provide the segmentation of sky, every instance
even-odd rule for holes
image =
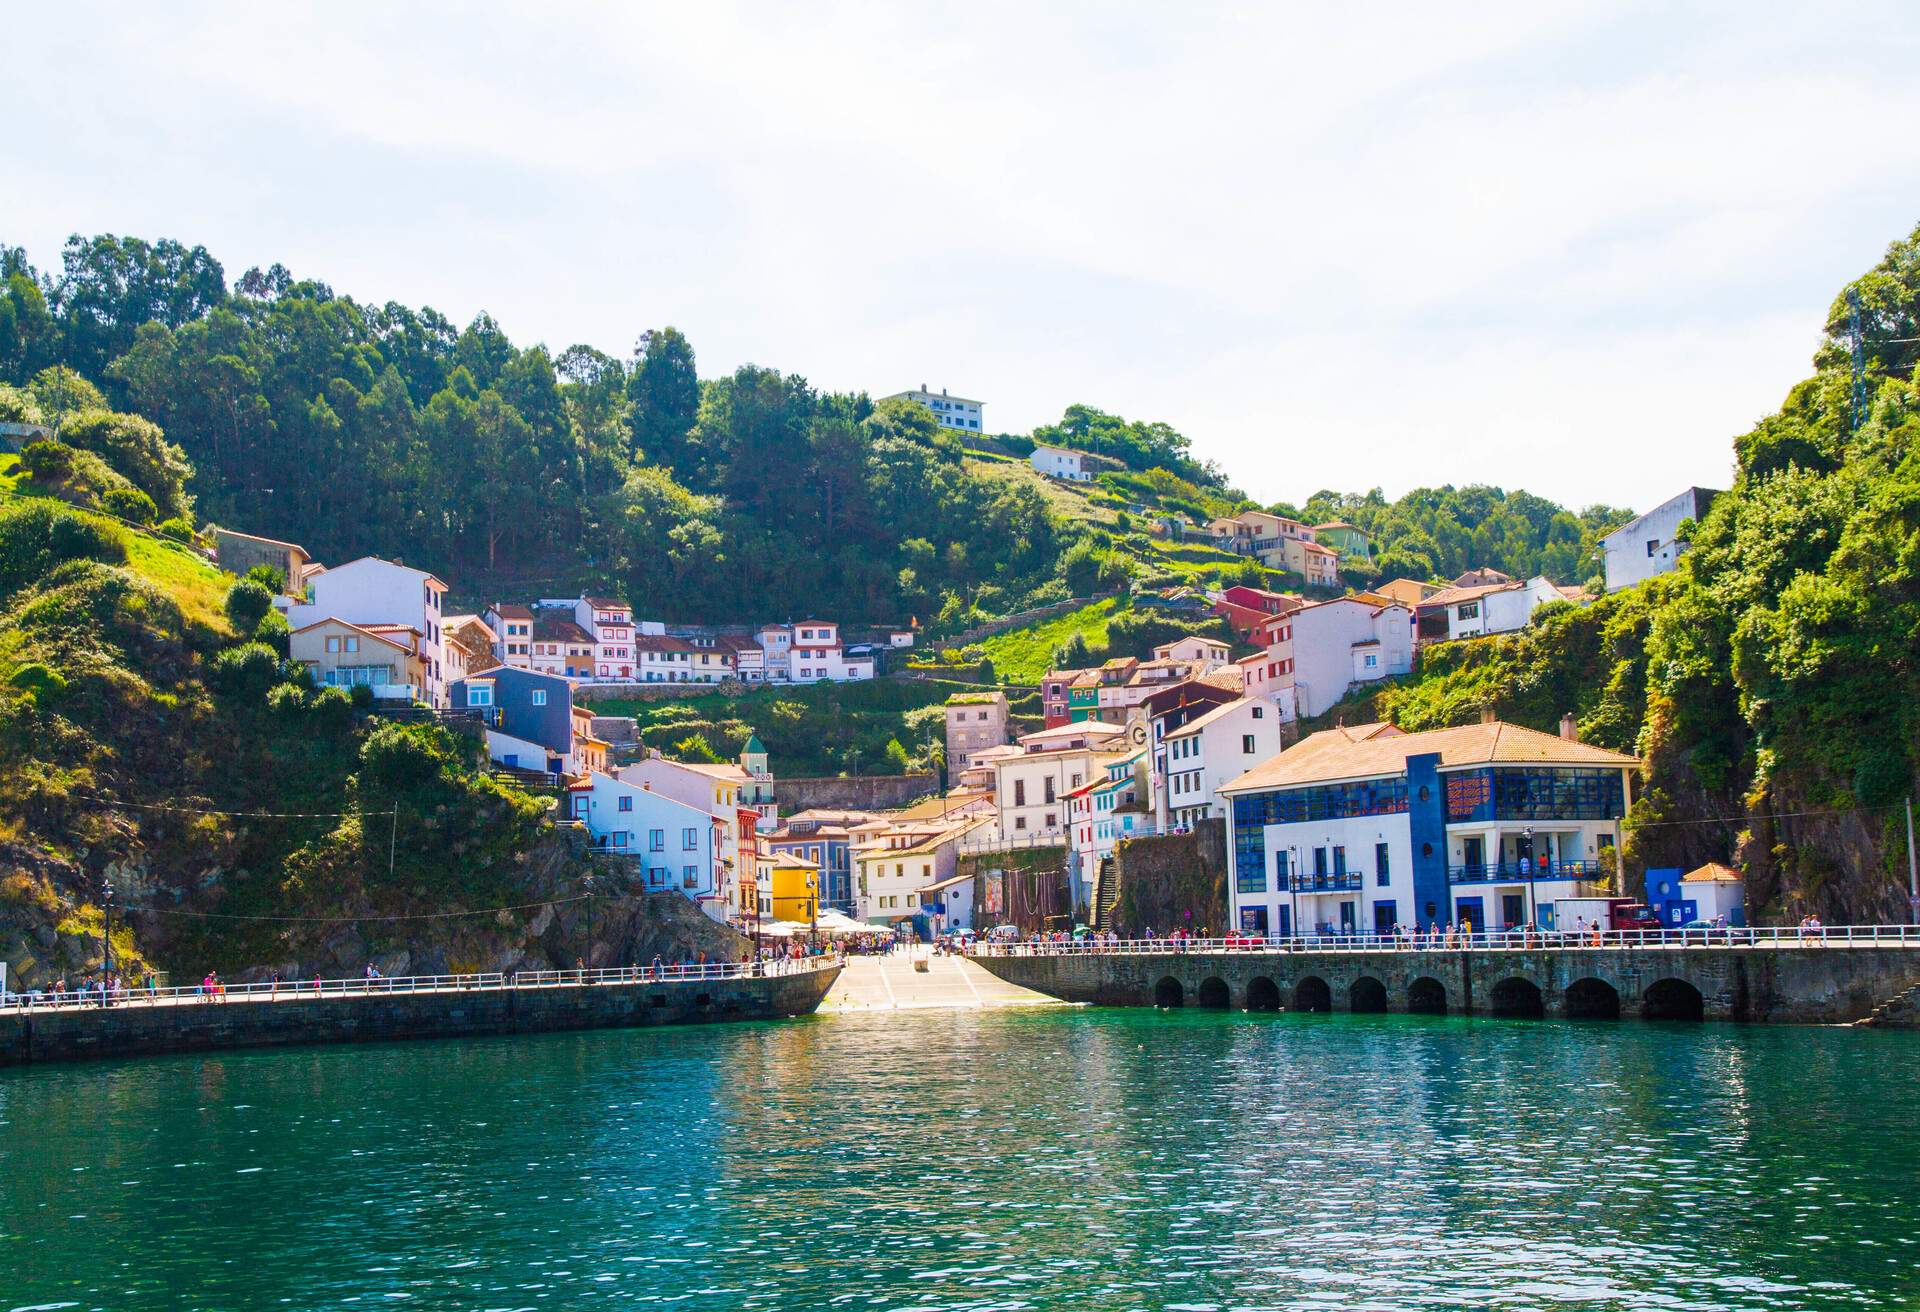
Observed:
[[[10,70],[0,89],[0,238],[49,268],[68,234],[107,232],[204,244],[234,277],[275,261],[362,300],[429,304],[461,324],[485,310],[518,342],[587,343],[623,356],[647,327],[679,326],[710,377],[750,362],[799,373],[821,389],[890,393],[924,384],[985,401],[988,429],[1026,433],[1076,402],[1177,427],[1256,499],[1301,501],[1313,492],[1488,482],[1565,502],[1646,508],[1689,485],[1725,486],[1732,443],[1805,375],[1832,297],[1920,221],[1920,25],[1905,6],[995,4],[731,5],[29,5],[9,16]]]

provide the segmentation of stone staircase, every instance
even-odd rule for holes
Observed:
[[[1116,858],[1108,857],[1102,860],[1095,873],[1092,890],[1091,928],[1103,932],[1116,928],[1116,910],[1120,897],[1122,882]]]
[[[1864,1027],[1897,1026],[1908,1027],[1920,1027],[1920,983],[1916,983],[1886,999],[1866,1015],[1852,1024]]]

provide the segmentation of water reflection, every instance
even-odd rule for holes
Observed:
[[[444,1307],[915,1308],[1531,1308],[1571,1302],[1627,1308],[1900,1307],[1920,1297],[1914,1262],[1920,1133],[1881,1109],[1904,1101],[1920,1035],[1387,1016],[1252,1015],[1191,1010],[872,1014],[771,1025],[304,1050],[0,1074],[0,1307],[72,1300],[95,1306],[336,1306],[377,1299]]]

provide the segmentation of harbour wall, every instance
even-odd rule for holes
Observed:
[[[792,1017],[814,1011],[841,971],[837,967],[759,978],[519,987],[494,987],[324,996],[232,997],[220,1002],[124,1003],[108,1008],[44,1008],[0,1013],[0,1065],[190,1052],[232,1048],[458,1037]]]
[[[1158,953],[980,956],[981,966],[1008,982],[1070,1001],[1093,1004],[1508,1015],[1676,1018],[1692,1013],[1703,1019],[1775,1023],[1849,1024],[1870,1017],[1888,1025],[1920,1023],[1916,1008],[1887,1005],[1920,984],[1920,948],[1795,946],[1724,949],[1637,947],[1589,949]]]

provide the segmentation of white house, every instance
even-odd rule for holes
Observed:
[[[917,402],[927,407],[942,426],[962,432],[978,434],[983,431],[983,402],[950,395],[945,389],[935,394],[923,384],[921,389],[897,393],[882,399],[902,399]]]
[[[1679,538],[1679,527],[1684,521],[1703,519],[1718,491],[1691,487],[1599,540],[1604,557],[1607,591],[1618,591],[1673,568],[1688,544]]]
[[[1153,648],[1152,654],[1155,661],[1180,661],[1196,667],[1190,672],[1195,675],[1207,673],[1229,662],[1231,647],[1226,641],[1191,634]]]
[[[1304,606],[1270,623],[1265,631],[1271,639],[1259,684],[1269,699],[1291,689],[1290,705],[1301,717],[1323,714],[1344,696],[1352,684],[1408,673],[1412,666],[1413,630],[1411,611],[1397,603],[1382,604],[1353,597],[1343,597]]]
[[[1036,446],[1030,458],[1032,467],[1043,475],[1067,481],[1088,482],[1094,477],[1083,452],[1047,446]]]
[[[387,625],[411,628],[420,634],[417,650],[422,662],[421,700],[437,708],[446,706],[446,682],[443,664],[442,603],[447,586],[429,572],[373,557],[363,557],[309,577],[305,602],[288,607],[287,620],[295,631],[325,618],[340,619],[356,625]]]
[[[718,860],[719,826],[714,816],[702,807],[691,805],[664,792],[595,771],[568,789],[569,816],[585,825],[597,847],[632,859],[641,870],[643,886],[650,891],[674,890],[689,898],[715,919],[726,919],[723,872]]]
[[[539,604],[542,611],[564,611],[576,626],[593,640],[589,672],[579,677],[610,681],[633,680],[637,674],[637,662],[633,644],[635,631],[631,608],[623,601],[613,598],[585,596],[571,599],[542,599]]]
[[[481,616],[496,636],[494,655],[502,664],[524,669],[531,667],[531,647],[533,626],[536,618],[531,608],[517,603],[496,602]]]
[[[854,827],[852,854],[856,918],[878,925],[911,923],[916,932],[936,934],[952,928],[972,928],[972,879],[955,879],[962,839],[992,823],[980,815],[945,820],[937,816],[915,821],[876,822]]]
[[[750,878],[752,872],[742,866],[742,853],[753,846],[751,832],[743,845],[740,813],[743,794],[752,784],[752,779],[740,765],[732,763],[717,764],[685,763],[652,756],[617,771],[619,780],[659,792],[710,813],[716,825],[716,859],[719,889],[729,907],[738,890],[733,880]]]
[[[1428,597],[1418,608],[1422,618],[1441,616],[1444,620],[1444,636],[1430,620],[1421,625],[1421,633],[1453,640],[1517,631],[1527,626],[1538,606],[1569,598],[1542,575],[1523,581],[1515,580],[1446,588]]]
[[[1283,721],[1278,707],[1264,697],[1246,697],[1216,707],[1164,735],[1166,766],[1161,781],[1166,797],[1154,799],[1154,810],[1174,825],[1189,825],[1202,819],[1224,815],[1224,803],[1217,794],[1221,786],[1281,751]]]
[[[1571,739],[1497,721],[1405,735],[1379,724],[1329,729],[1310,736],[1220,788],[1229,810],[1226,843],[1234,923],[1255,934],[1392,933],[1396,926],[1470,925],[1475,930],[1554,925],[1556,900],[1591,896],[1619,845],[1637,759]]]

